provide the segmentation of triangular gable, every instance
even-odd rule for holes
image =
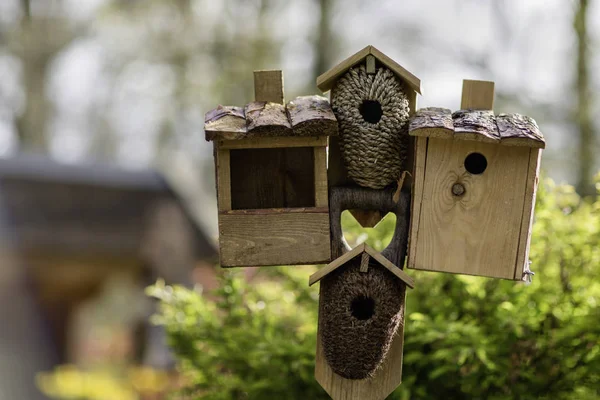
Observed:
[[[311,286],[338,268],[344,265],[361,254],[366,253],[381,265],[400,279],[410,288],[414,288],[414,280],[400,268],[395,265],[382,255],[364,243],[363,243],[335,260],[309,277],[309,286]]]
[[[403,67],[374,47],[369,45],[346,59],[318,77],[317,80],[317,85],[320,90],[324,92],[328,91],[332,88],[339,77],[345,73],[351,68],[365,60],[368,55],[372,55],[383,65],[392,71],[404,80],[409,86],[412,89],[421,95],[421,84],[419,79]]]

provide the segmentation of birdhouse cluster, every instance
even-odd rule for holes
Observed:
[[[330,92],[330,100],[321,96],[304,96],[285,103],[282,71],[256,71],[254,75],[255,99],[243,107],[220,106],[205,115],[205,138],[214,143],[219,219],[220,262],[223,267],[325,264],[308,279],[310,285],[320,282],[318,330],[315,377],[333,399],[384,399],[401,383],[406,291],[416,285],[403,268],[516,280],[529,276],[529,244],[541,154],[545,141],[534,119],[517,114],[493,114],[494,83],[464,80],[461,109],[454,112],[441,108],[416,109],[416,98],[421,92],[421,80],[371,45],[366,47],[318,77],[317,86],[323,93]],[[351,248],[345,240],[341,226],[341,212],[348,209],[364,227],[375,226],[388,212],[397,215],[393,239],[381,253],[364,244]]]

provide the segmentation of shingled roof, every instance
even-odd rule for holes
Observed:
[[[536,122],[532,118],[518,114],[502,114],[496,115],[490,110],[460,110],[453,113],[448,109],[440,108],[425,108],[419,110],[411,119],[409,127],[410,136],[415,136],[458,139],[494,143],[511,146],[523,146],[537,148],[545,148],[545,140]]]
[[[284,105],[272,102],[256,101],[249,103],[244,107],[226,106],[219,106],[205,114],[205,137],[207,141],[216,140],[235,140],[249,137],[264,136],[328,136],[337,135],[338,131],[337,121],[328,100],[321,96],[300,96]]]

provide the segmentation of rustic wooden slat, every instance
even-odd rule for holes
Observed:
[[[415,137],[415,156],[414,173],[411,208],[410,228],[408,252],[408,259],[407,264],[408,268],[415,268],[416,264],[416,251],[418,240],[420,218],[423,201],[424,181],[426,174],[426,166],[427,154],[428,138],[424,137]]]
[[[303,147],[323,147],[327,146],[328,140],[327,136],[317,137],[309,136],[311,137],[255,137],[236,140],[223,140],[218,143],[220,148],[225,149],[241,149],[264,148],[280,148]]]
[[[301,96],[289,102],[286,107],[288,116],[294,136],[332,136],[338,134],[338,126],[336,118],[327,99],[321,96]]]
[[[545,148],[545,140],[536,122],[532,118],[518,114],[501,114],[496,117],[496,122],[499,133],[501,137],[501,144],[505,145],[520,146],[526,146],[536,148]]]
[[[220,215],[274,215],[279,214],[302,213],[328,213],[328,207],[296,207],[294,208],[277,208],[255,209],[233,210],[220,212]]]
[[[232,209],[231,189],[230,155],[230,150],[217,147],[216,152],[217,186],[217,193],[218,207],[219,211],[227,211]]]
[[[468,109],[473,110],[493,110],[494,98],[494,87],[495,85],[493,81],[469,80],[463,80],[461,107],[464,110]]]
[[[514,280],[521,280],[523,273],[525,267],[529,261],[529,253],[534,213],[534,209],[536,201],[536,196],[541,160],[542,150],[531,148],[530,153],[524,203],[523,212],[521,219],[521,228]]]
[[[453,122],[455,131],[454,138],[459,139],[493,143],[498,143],[500,139],[495,121],[494,115],[492,111],[478,110],[460,110],[452,113]]]
[[[254,71],[255,102],[271,102],[280,104],[284,104],[283,74],[281,70],[266,70],[262,71]]]
[[[524,203],[530,149],[525,147],[510,147],[478,142],[436,139],[429,138],[422,202],[419,218],[413,221],[410,264],[410,268],[510,279],[514,279],[516,262]],[[481,153],[487,159],[487,167],[483,173],[476,176],[465,171],[464,159],[473,152]],[[464,186],[465,191],[463,196],[453,196],[452,187],[457,182]]]
[[[219,221],[221,264],[224,267],[317,264],[330,262],[331,257],[330,248],[329,213],[277,213],[272,215],[234,215],[220,214]]]
[[[328,207],[328,195],[327,172],[327,152],[326,147],[314,147],[314,163],[315,207]]]
[[[370,53],[380,62],[386,67],[391,70],[402,78],[408,85],[411,89],[420,94],[422,94],[421,83],[419,79],[414,75],[375,47],[370,46]]]
[[[230,106],[218,106],[217,108],[210,111],[205,115],[205,123],[204,127],[206,140],[209,141],[219,139],[239,139],[245,137],[247,130],[244,109],[240,107]]]
[[[255,102],[248,103],[245,107],[245,111],[248,135],[279,136],[287,136],[291,135],[291,126],[287,116],[285,106],[281,104],[270,102]]]
[[[445,138],[452,138],[454,134],[454,125],[450,109],[432,107],[421,109],[411,118],[409,126],[409,134],[412,136],[430,137]]]

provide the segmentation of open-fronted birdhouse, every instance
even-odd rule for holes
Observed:
[[[408,268],[519,280],[528,272],[528,251],[538,178],[541,151],[546,145],[534,119],[517,114],[496,115],[492,112],[493,98],[493,82],[464,81],[462,110],[452,113],[447,109],[429,108],[419,110],[410,122],[410,135],[416,136],[415,165]]]
[[[383,189],[397,184],[403,172],[412,170],[412,141],[408,133],[409,118],[415,111],[417,94],[421,92],[420,80],[396,62],[372,46],[367,46],[317,78],[317,85],[322,92],[331,91],[331,104],[339,126],[339,137],[330,141],[329,158],[329,182],[331,186],[354,184],[373,189]],[[384,216],[376,211],[350,210],[363,226],[373,226]]]
[[[318,338],[315,377],[333,399],[383,399],[401,383],[405,293],[407,287],[414,288],[414,282],[407,274],[382,255],[365,244],[361,244],[324,267],[310,277],[309,285],[321,281],[319,304]]]
[[[205,123],[206,140],[213,140],[215,150],[219,220],[219,234],[221,265],[225,267],[325,263],[331,260],[326,155],[328,136],[337,134],[337,122],[327,99],[317,96],[300,97],[284,105],[282,71],[256,71],[255,76],[255,100],[244,107],[219,107],[206,114]]]

